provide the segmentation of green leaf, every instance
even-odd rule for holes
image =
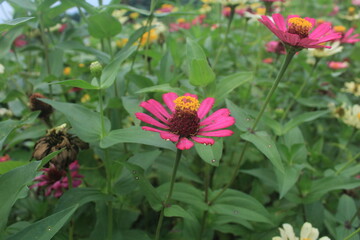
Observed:
[[[277,178],[279,191],[280,195],[280,199],[284,197],[289,190],[294,186],[297,181],[301,171],[303,168],[303,166],[297,165],[292,165],[290,166],[286,166],[284,172],[276,171],[275,171]]]
[[[6,161],[4,162],[0,162],[0,174],[3,174],[12,170],[18,167],[28,164],[28,162],[22,161]]]
[[[149,87],[145,88],[142,89],[136,92],[137,93],[157,92],[174,92],[180,95],[184,94],[186,92],[178,88],[174,88],[169,85],[171,84],[165,83],[167,84],[163,84]]]
[[[32,162],[28,164],[14,169],[0,176],[0,220],[1,218],[0,225],[0,233],[2,229],[3,230],[6,224],[10,211],[12,207],[23,191],[28,183],[33,180],[36,175],[36,172],[40,163],[41,162]]]
[[[0,122],[0,150],[2,149],[4,141],[5,141],[8,136],[14,129],[18,127],[19,123],[19,121],[17,121],[9,119],[10,120],[7,120]]]
[[[7,31],[12,28],[28,21],[32,19],[34,19],[34,17],[20,17],[22,18],[18,18],[11,20],[3,22],[5,23],[0,24],[0,33],[6,31]]]
[[[188,212],[178,205],[173,205],[173,204],[169,206],[171,207],[166,207],[164,211],[164,215],[167,217],[177,217],[186,218],[192,220],[196,220],[193,216],[188,213]]]
[[[130,96],[124,96],[122,97],[121,98],[122,102],[125,109],[128,112],[129,116],[135,116],[135,113],[138,112],[142,112],[143,108],[139,106],[140,103],[138,98]],[[138,126],[139,125],[141,121],[139,119],[135,118],[133,120],[135,124],[136,125]]]
[[[55,213],[74,206],[75,204],[79,207],[89,202],[100,201],[98,200],[107,201],[112,200],[112,196],[100,192],[100,190],[92,188],[74,188],[65,192],[61,197],[58,202],[54,211]]]
[[[144,175],[144,169],[137,165],[126,162],[124,164],[127,169],[132,173],[134,178],[138,184],[142,193],[144,194],[150,205],[154,210],[159,211],[162,207],[162,201],[155,189]]]
[[[207,163],[214,166],[219,166],[219,163],[222,156],[223,146],[223,140],[224,139],[221,138],[217,139],[214,145],[205,145],[197,143],[195,143],[195,148],[197,152],[201,158],[203,160]]]
[[[102,133],[101,125],[100,114],[77,104],[57,102],[49,99],[42,98],[41,101],[51,105],[54,108],[65,115],[72,127],[75,134],[84,141],[91,143],[99,141],[101,139]],[[109,121],[105,116],[105,131],[109,132],[111,126]]]
[[[104,38],[110,38],[116,35],[121,32],[122,28],[121,24],[116,18],[112,17],[109,13],[105,12],[100,12],[102,13],[97,13],[93,15],[88,18],[88,30],[91,36],[101,39]]]
[[[327,110],[324,111],[307,112],[302,114],[301,114],[293,118],[288,122],[285,125],[283,130],[283,134],[287,133],[288,131],[302,123],[312,121],[330,112]]]
[[[248,113],[248,112],[243,109],[242,109],[237,106],[231,101],[227,99],[226,100],[226,105],[229,110],[230,110],[231,114],[236,120],[235,126],[240,130],[243,131],[247,131],[252,128],[253,123],[254,121],[254,117]]]
[[[73,80],[68,80],[53,82],[50,84],[57,84],[64,85],[68,86],[81,88],[86,89],[99,89],[98,87],[94,86],[87,82],[83,80],[77,79]]]
[[[131,128],[113,130],[106,136],[101,140],[100,145],[103,148],[107,148],[119,143],[133,143],[149,145],[162,148],[169,149],[175,151],[176,149],[175,145],[172,143],[164,140],[160,138],[159,133],[149,131],[145,131],[138,127],[129,127]]]
[[[16,5],[22,9],[26,9],[34,12],[36,11],[36,5],[33,1],[29,0],[5,0],[9,3],[11,3]]]
[[[136,46],[132,46],[132,47],[125,49],[121,50],[115,59],[111,61],[109,65],[106,66],[103,70],[100,80],[100,84],[101,84],[100,88],[103,89],[107,88],[113,85],[117,75],[121,69],[121,63],[125,60],[136,50]]]
[[[51,215],[43,219],[32,224],[14,235],[9,237],[7,240],[27,240],[31,239],[42,240],[50,240],[58,232],[74,213],[78,206],[76,205]]]
[[[252,72],[240,72],[236,73],[221,79],[219,81],[216,85],[218,86],[216,89],[215,97],[217,101],[218,102],[219,102],[228,96],[228,94],[238,87],[244,84],[252,81],[254,77]]]
[[[214,81],[215,79],[215,74],[209,65],[205,54],[202,49],[198,44],[197,42],[193,40],[188,38],[187,41],[186,48],[188,64],[189,75],[190,83],[195,86],[205,86]]]
[[[8,31],[5,35],[1,36],[0,41],[0,59],[1,59],[8,55],[9,52],[14,41],[18,36],[22,34],[23,30],[23,28],[18,26]]]
[[[88,46],[84,46],[82,43],[74,41],[66,41],[58,44],[56,47],[65,50],[71,50],[78,51],[90,54],[96,56],[99,61],[103,63],[109,63],[110,59],[110,56],[107,54],[94,48],[92,48]]]
[[[266,132],[260,131],[259,132],[251,133],[248,132],[241,135],[242,138],[254,144],[258,150],[260,150],[271,162],[280,172],[284,172],[284,167],[282,162],[281,157],[277,149],[276,145],[271,138]]]

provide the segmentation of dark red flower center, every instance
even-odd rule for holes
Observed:
[[[64,171],[59,170],[54,167],[50,167],[49,171],[47,172],[48,182],[49,180],[50,184],[55,183],[55,182],[60,180],[60,179],[66,175]]]
[[[196,135],[199,129],[200,125],[200,120],[198,116],[196,111],[192,111],[176,110],[175,112],[169,120],[169,124],[168,125],[170,129],[170,133],[171,132],[182,137],[190,137]]]

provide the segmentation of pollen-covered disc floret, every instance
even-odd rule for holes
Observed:
[[[150,112],[154,117],[144,113],[137,113],[135,114],[138,119],[155,127],[143,126],[142,129],[160,133],[160,137],[169,141],[176,142],[176,147],[181,150],[190,149],[194,145],[193,141],[207,145],[211,145],[215,143],[214,138],[206,138],[209,137],[220,137],[231,136],[233,132],[227,129],[222,129],[232,125],[235,123],[235,119],[230,116],[230,112],[227,108],[220,109],[216,111],[208,117],[205,117],[211,109],[215,101],[215,98],[206,98],[200,103],[196,95],[187,93],[180,97],[175,93],[170,92],[163,95],[163,99],[170,112],[162,106],[162,104],[155,100],[151,99],[140,104],[140,106]]]
[[[169,120],[169,124],[170,132],[183,137],[190,137],[196,135],[200,127],[199,122],[200,124],[200,120],[197,115],[197,111],[200,105],[199,101],[195,98],[190,96],[181,96],[174,100],[175,106],[175,112]]]
[[[308,36],[310,31],[312,28],[312,24],[308,21],[305,19],[298,17],[293,17],[288,20],[288,32],[290,33],[299,35],[302,38],[304,38]]]

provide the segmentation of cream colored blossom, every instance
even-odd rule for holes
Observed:
[[[345,88],[342,89],[343,93],[344,92],[350,93],[356,96],[360,96],[360,83],[357,83],[353,81],[351,82],[346,82],[345,84]]]
[[[115,10],[112,12],[112,16],[116,18],[116,20],[117,18],[119,22],[123,24],[124,23],[129,19],[127,16],[124,15],[127,13],[127,10]]]
[[[0,74],[4,74],[5,70],[5,68],[1,63],[0,65]]]
[[[346,107],[344,115],[342,119],[343,122],[348,125],[360,129],[360,105],[354,104],[356,105]]]
[[[293,228],[290,224],[283,224],[283,228],[279,228],[281,237],[277,236],[272,238],[272,240],[317,240],[319,236],[319,232],[318,229],[312,227],[311,223],[306,222],[302,227],[300,233],[300,238],[295,235]],[[318,240],[331,240],[327,237],[323,237]]]
[[[319,58],[328,57],[340,52],[343,50],[343,46],[340,46],[340,41],[336,41],[331,44],[330,45],[331,48],[309,48],[308,51],[310,57],[315,57]]]
[[[207,4],[203,4],[201,8],[200,7],[199,11],[201,14],[205,14],[211,11],[212,10],[211,6]]]

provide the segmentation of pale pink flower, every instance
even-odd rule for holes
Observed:
[[[332,30],[331,25],[327,23],[323,23],[318,26],[312,31],[311,31],[315,25],[316,21],[315,19],[306,17],[305,19],[301,18],[297,15],[288,15],[286,23],[283,16],[277,13],[272,15],[272,20],[267,16],[263,16],[258,20],[262,23],[271,31],[285,44],[299,49],[300,50],[304,48],[331,48],[328,46],[323,45],[323,43],[341,38],[341,34],[336,33]]]
[[[335,70],[348,68],[349,67],[349,63],[346,61],[340,61],[342,62],[335,61],[331,61],[327,63],[328,67]]]
[[[225,108],[219,109],[209,116],[205,118],[211,109],[216,99],[210,97],[203,100],[200,105],[197,95],[187,93],[180,97],[175,93],[171,92],[163,94],[163,100],[170,112],[163,107],[158,101],[152,99],[143,102],[139,105],[158,118],[156,119],[145,113],[137,113],[135,114],[138,119],[158,128],[156,128],[145,126],[142,127],[143,130],[151,131],[160,133],[160,137],[169,141],[176,142],[176,147],[181,150],[190,149],[195,145],[192,141],[207,145],[212,145],[215,143],[214,139],[204,137],[224,137],[233,135],[233,131],[226,129],[222,129],[233,125],[235,122],[235,118],[231,117],[229,109]]]
[[[345,33],[344,34],[340,40],[341,43],[348,43],[353,44],[360,41],[360,39],[358,38],[356,38],[360,36],[360,34],[355,34],[351,36],[351,35],[354,31],[355,29],[353,28],[351,28]]]
[[[338,14],[340,10],[340,7],[338,5],[334,5],[332,11],[327,15],[332,16],[334,16]]]
[[[50,164],[50,167],[42,169],[44,173],[34,179],[34,180],[39,182],[29,188],[34,188],[36,187],[41,188],[45,188],[45,196],[51,195],[52,193],[54,197],[58,198],[62,195],[65,190],[69,188],[68,180],[66,171],[57,169],[53,164]],[[79,165],[77,160],[69,164],[69,169],[71,173],[72,180],[72,184],[74,188],[79,186],[82,182],[83,175],[78,174]]]
[[[360,6],[360,0],[352,0],[352,5]]]
[[[266,51],[268,52],[272,52],[278,54],[286,54],[286,51],[284,46],[282,42],[280,41],[271,41],[267,43],[266,42],[265,48],[266,46]]]
[[[231,8],[229,7],[224,7],[222,10],[222,15],[226,17],[230,17],[231,12]]]

